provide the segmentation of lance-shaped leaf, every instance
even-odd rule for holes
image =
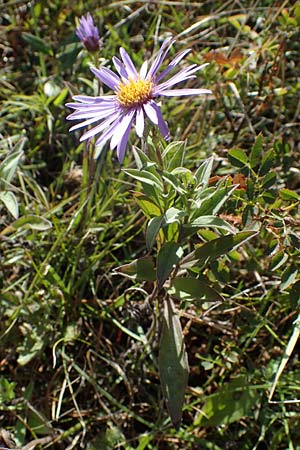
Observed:
[[[157,236],[161,228],[163,221],[163,216],[158,216],[160,217],[153,217],[149,222],[147,226],[146,235],[146,245],[148,250],[151,250],[156,241]]]
[[[213,259],[218,257],[231,251],[251,238],[256,235],[257,235],[257,231],[244,231],[233,235],[229,235],[218,238],[204,244],[200,247],[195,250],[195,255],[196,259],[200,259],[205,260],[206,258]]]
[[[257,401],[257,391],[251,388],[246,376],[240,374],[240,376],[223,385],[220,390],[208,396],[206,399],[205,405],[201,408],[201,413],[198,418],[194,419],[197,426],[216,426],[227,425],[231,423],[239,421],[243,417],[251,414],[251,410]]]
[[[185,348],[182,330],[179,318],[176,312],[172,300],[168,297],[164,302],[162,333],[160,341],[159,358],[159,362],[160,380],[169,415],[174,426],[178,431],[182,416],[182,410],[184,402],[184,398],[188,380],[189,369],[187,355]]]
[[[150,218],[154,216],[159,216],[161,215],[161,211],[157,203],[154,203],[153,198],[150,199],[146,196],[138,192],[135,192],[134,195],[136,201],[139,206],[145,215]]]
[[[114,269],[114,272],[122,274],[132,279],[136,279],[144,281],[153,281],[156,279],[156,275],[152,257],[147,256],[131,261],[133,262],[118,267]]]
[[[228,151],[228,157],[230,161],[234,166],[238,167],[242,167],[249,166],[249,161],[247,156],[243,150],[238,148],[234,148]]]
[[[0,178],[2,178],[8,183],[10,183],[16,171],[18,165],[23,155],[23,151],[22,149],[24,145],[25,140],[22,140],[20,144],[18,144],[18,149],[16,145],[16,147],[14,151],[10,154],[1,162],[0,167]]]
[[[219,302],[225,300],[215,289],[210,286],[205,282],[195,278],[191,277],[176,277],[172,283],[172,288],[168,292],[175,297],[179,299],[192,300],[200,300],[210,302]]]
[[[161,228],[174,223],[180,223],[180,218],[184,216],[184,212],[176,208],[172,207],[166,211],[164,215],[161,215],[157,217],[154,217],[149,221],[146,232],[146,246],[149,251],[155,243],[158,234]]]
[[[230,233],[235,233],[235,228],[227,222],[219,217],[216,217],[212,215],[204,216],[199,217],[191,222],[183,225],[182,230],[182,237],[187,237],[195,233],[198,229],[205,228],[221,229]]]
[[[202,216],[212,215],[216,215],[219,210],[228,199],[237,187],[237,185],[229,187],[220,188],[216,189],[201,202],[200,206],[195,208],[192,214],[192,220],[193,220]]]
[[[0,201],[5,205],[8,210],[13,216],[16,220],[18,217],[19,212],[17,200],[13,192],[9,191],[2,191],[4,192],[0,192]]]
[[[195,263],[200,264],[206,263],[210,260],[215,259],[220,256],[228,253],[235,249],[240,245],[244,243],[249,239],[258,234],[257,231],[251,230],[253,231],[243,231],[233,235],[232,234],[224,236],[217,238],[205,243],[199,247],[194,251],[185,257],[183,261],[182,267],[191,267],[190,261],[195,261]]]
[[[158,288],[160,289],[168,278],[172,271],[178,263],[183,255],[183,251],[182,247],[178,244],[174,242],[168,242],[162,246],[159,252],[157,260],[157,276]]]
[[[163,191],[163,185],[161,180],[160,177],[149,170],[129,169],[123,171],[135,179],[142,182],[144,184],[146,184],[154,187],[160,190],[161,191]]]
[[[168,171],[170,172],[174,169],[181,166],[183,163],[185,152],[185,142],[181,141],[176,141],[178,142],[173,142],[169,144],[168,145],[165,149],[162,155],[162,159],[166,162]]]
[[[249,158],[251,168],[253,169],[258,166],[258,165],[260,161],[262,152],[263,144],[263,137],[261,133],[257,136],[257,137],[253,146],[252,146]]]
[[[15,229],[25,228],[29,228],[33,230],[44,231],[48,230],[52,227],[52,223],[47,219],[43,217],[31,214],[30,214],[23,216],[12,223],[12,227]]]
[[[197,181],[198,187],[206,187],[208,184],[211,174],[214,160],[212,156],[211,158],[206,159],[197,170],[195,174],[195,178]]]

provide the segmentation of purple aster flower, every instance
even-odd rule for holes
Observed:
[[[96,142],[96,146],[102,146],[110,140],[110,149],[116,148],[119,161],[123,161],[130,131],[134,124],[138,137],[143,137],[145,117],[158,127],[165,140],[169,140],[169,130],[167,124],[163,118],[160,108],[156,102],[163,96],[169,97],[190,95],[211,94],[209,89],[172,89],[174,85],[197,76],[194,74],[208,64],[199,65],[193,64],[183,69],[163,82],[162,81],[191,49],[183,50],[173,59],[163,71],[158,72],[172,44],[172,38],[167,38],[163,43],[149,70],[147,60],[142,65],[138,73],[130,57],[124,49],[120,48],[121,60],[113,56],[113,63],[119,75],[105,67],[91,69],[95,76],[103,83],[113,90],[115,94],[96,97],[91,97],[79,95],[72,98],[79,103],[69,103],[65,105],[76,110],[66,118],[70,120],[84,120],[69,129],[71,131],[100,121],[100,123],[83,134],[80,140],[83,141],[101,133]]]
[[[94,24],[91,14],[87,13],[86,17],[82,16],[79,21],[79,26],[76,30],[76,34],[85,46],[89,52],[94,52],[100,49],[100,39],[98,29]]]

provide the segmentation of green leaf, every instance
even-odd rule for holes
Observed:
[[[20,160],[23,155],[23,151],[22,148],[20,149],[15,150],[2,161],[0,165],[0,178],[4,179],[7,183],[10,183],[15,173]],[[23,140],[24,144],[25,140]]]
[[[180,230],[179,225],[177,222],[174,222],[165,226],[168,228],[165,231],[165,227],[163,224],[163,226],[165,233],[166,238],[166,242],[172,242],[170,241],[177,242],[179,238],[179,234]]]
[[[151,249],[155,243],[158,234],[161,228],[164,219],[163,216],[158,216],[160,217],[155,217],[150,220],[147,226],[146,233],[146,245],[148,250],[152,250]]]
[[[181,217],[184,217],[185,213],[177,208],[173,207],[171,207],[165,212],[164,216],[164,220],[165,224],[178,223],[179,225]]]
[[[145,198],[146,198],[155,205],[159,208],[159,213],[154,215],[161,215],[161,213],[164,209],[165,205],[163,204],[165,203],[163,198],[162,197],[162,191],[155,186],[153,186],[149,184],[142,183],[142,187],[144,192]]]
[[[188,190],[195,186],[195,182],[194,175],[192,171],[184,167],[178,167],[174,169],[173,169],[171,173],[171,175],[178,177],[179,177],[185,190],[185,192],[188,185]]]
[[[229,223],[222,219],[221,218],[210,215],[207,216],[201,216],[194,220],[190,223],[182,226],[187,229],[187,230],[195,228],[210,228],[208,227],[215,228],[219,228],[232,233],[236,230]]]
[[[18,203],[16,198],[13,192],[7,191],[2,191],[4,192],[0,192],[0,199],[6,207],[8,211],[12,214],[12,216],[16,219],[18,218],[19,212]]]
[[[234,185],[229,188],[228,187],[222,188],[218,188],[211,193],[208,197],[203,200],[200,206],[193,211],[192,216],[193,219],[200,216],[215,215],[220,209],[223,205],[228,199],[236,188],[238,186]]]
[[[63,88],[62,90],[61,88],[59,93],[53,102],[53,103],[56,107],[62,105],[64,103],[65,99],[69,93],[68,89],[67,88]]]
[[[219,237],[218,233],[209,229],[200,229],[198,232],[199,237],[200,237],[205,241],[210,241]]]
[[[289,266],[282,272],[281,279],[280,289],[281,291],[285,291],[286,290],[297,281],[298,275],[298,267],[293,264]]]
[[[28,419],[28,425],[32,431],[33,432],[38,435],[47,435],[53,432],[53,428],[52,428],[50,420],[45,417],[41,412],[35,409],[29,409],[28,414],[27,421]]]
[[[262,134],[259,134],[257,137],[255,142],[251,149],[249,160],[251,168],[253,169],[258,166],[259,163],[261,158],[262,150],[263,138]]]
[[[289,299],[294,308],[297,308],[297,311],[300,305],[300,280],[297,280],[291,287],[289,295]]]
[[[128,174],[128,175],[141,182],[157,188],[161,191],[163,191],[163,185],[161,180],[158,175],[154,175],[152,172],[144,170],[134,169],[128,169],[123,171]]]
[[[88,450],[110,450],[114,448],[120,448],[120,443],[125,441],[126,439],[122,432],[120,428],[116,426],[108,420],[105,425],[93,438],[93,440],[87,445]]]
[[[259,170],[259,174],[262,176],[266,175],[269,171],[273,164],[273,161],[275,157],[273,148],[272,150],[271,148],[264,156]]]
[[[168,225],[175,224],[180,224],[180,218],[184,216],[183,212],[176,208],[172,207],[172,208],[168,209],[163,216],[155,217],[150,220],[147,227],[146,234],[146,245],[148,250],[150,250],[154,244],[158,234],[161,228],[165,229]],[[177,235],[178,230],[178,226],[173,229],[170,227],[168,228],[167,239],[170,240],[174,240],[174,233]]]
[[[272,172],[270,172],[266,174],[262,180],[262,187],[265,189],[267,189],[271,187],[276,182],[277,176],[276,178],[276,173]]]
[[[170,173],[167,173],[165,170],[162,175],[163,180],[173,187],[174,190],[180,194],[187,194],[186,190],[184,189],[183,188],[179,178],[176,176]]]
[[[234,148],[228,151],[228,157],[231,163],[235,166],[241,168],[249,165],[248,157],[247,156],[243,150],[238,148]]]
[[[268,191],[264,191],[261,193],[261,197],[263,198],[266,203],[270,204],[274,203],[276,199],[276,195],[274,191],[270,190]]]
[[[250,178],[248,178],[247,181],[246,189],[247,195],[249,200],[253,200],[254,197],[256,184],[254,180]]]
[[[0,402],[1,406],[5,402],[13,400],[15,397],[15,392],[14,392],[16,384],[15,382],[11,382],[2,376],[1,375],[0,382]]]
[[[182,166],[184,158],[185,152],[185,142],[181,141],[176,141],[178,142],[173,142],[167,145],[163,152],[162,157],[166,162],[165,166],[170,172],[176,168]]]
[[[133,148],[132,149],[135,160],[136,165],[139,170],[143,169],[149,162],[150,164],[150,160],[146,154],[146,153],[141,150],[137,147],[133,146]]]
[[[294,6],[294,15],[298,26],[300,26],[300,5],[297,1]]]
[[[172,282],[172,288],[168,291],[170,295],[172,295],[179,299],[192,300],[200,300],[210,302],[218,302],[224,300],[222,296],[214,289],[204,282],[200,280],[193,277],[176,277]]]
[[[136,450],[143,450],[151,448],[152,447],[148,447],[148,444],[153,440],[153,436],[150,434],[144,434],[139,437],[139,444]]]
[[[37,36],[27,32],[24,32],[22,35],[24,40],[35,50],[44,54],[52,55],[53,53],[51,48],[44,40]]]
[[[14,222],[12,223],[12,227],[16,229],[23,228],[29,228],[35,230],[41,231],[45,231],[51,228],[52,226],[51,222],[48,220],[42,217],[36,215],[32,215],[31,214],[23,216]]]
[[[199,187],[206,187],[208,184],[211,174],[214,160],[212,156],[202,163],[200,167],[197,170],[195,174],[195,178]]]
[[[62,51],[56,54],[56,58],[60,63],[62,67],[62,69],[70,69],[75,66],[74,65],[76,62],[79,53],[81,49],[81,46],[79,42],[73,42],[66,44],[63,46]]]
[[[17,361],[19,365],[24,366],[30,362],[33,359],[40,353],[44,346],[44,337],[42,333],[40,333],[35,329],[34,329],[27,333],[21,343],[17,348],[17,351],[19,354]]]
[[[201,408],[201,413],[194,423],[197,426],[223,426],[237,421],[246,416],[251,414],[251,410],[257,401],[257,393],[255,389],[251,389],[251,387],[247,382],[246,376],[242,375],[228,383],[223,385],[219,391],[207,397],[204,407]]]
[[[161,214],[160,208],[151,200],[146,196],[142,194],[138,193],[135,193],[134,196],[137,203],[145,215],[150,218],[154,216],[160,216]]]
[[[123,265],[116,268],[114,270],[115,273],[120,273],[129,277],[129,278],[136,279],[144,281],[155,281],[156,277],[156,274],[154,266],[152,257],[146,256],[135,260],[128,264]]]
[[[289,189],[284,188],[279,190],[279,195],[283,200],[292,201],[299,201],[300,197],[299,196],[296,192]]]
[[[166,242],[161,248],[158,255],[157,260],[157,274],[158,288],[160,289],[168,278],[170,274],[174,268],[178,263],[183,255],[183,251],[182,247],[178,244],[174,242]]]
[[[191,255],[190,259],[194,259],[201,263],[207,262],[209,260],[215,259],[220,256],[228,253],[247,241],[254,236],[257,235],[257,231],[244,231],[236,234],[232,234],[220,237],[212,240],[202,245],[195,250]]]
[[[174,427],[178,430],[180,426],[185,393],[188,381],[188,376],[189,372],[188,361],[184,343],[183,335],[179,318],[175,310],[174,305],[171,299],[168,296],[164,302],[163,317],[163,322],[159,350],[159,368],[161,385],[169,414]]]
[[[283,251],[280,251],[273,257],[269,268],[271,271],[275,271],[280,268],[283,264],[285,264],[288,259],[288,254]]]

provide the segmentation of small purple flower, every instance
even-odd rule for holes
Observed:
[[[163,82],[162,81],[191,49],[183,50],[173,59],[163,71],[158,72],[172,44],[172,38],[167,38],[163,43],[149,70],[147,60],[143,63],[138,73],[130,57],[124,49],[120,48],[121,60],[113,56],[113,63],[119,76],[106,67],[96,68],[90,68],[97,78],[115,92],[115,95],[108,95],[96,97],[91,97],[79,95],[72,98],[79,103],[68,103],[66,106],[76,110],[66,118],[70,120],[84,120],[70,128],[70,131],[101,121],[100,123],[83,134],[80,140],[82,141],[101,133],[96,142],[96,146],[102,146],[110,140],[110,149],[117,148],[117,154],[119,161],[123,161],[131,127],[135,124],[136,133],[139,137],[143,136],[145,118],[147,117],[154,124],[158,126],[161,133],[165,140],[169,140],[169,130],[167,124],[163,118],[160,108],[155,100],[159,100],[161,96],[171,97],[181,95],[188,95],[211,94],[209,89],[170,89],[175,85],[183,81],[196,77],[195,72],[204,68],[207,64],[199,65],[193,64],[183,69]]]
[[[79,21],[79,26],[76,30],[76,34],[85,46],[89,52],[94,52],[100,49],[100,39],[98,29],[94,24],[91,14],[87,13],[86,17],[82,16]]]

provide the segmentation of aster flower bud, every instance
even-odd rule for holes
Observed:
[[[98,51],[101,47],[101,43],[98,28],[94,24],[93,19],[90,13],[87,13],[87,15],[80,18],[79,22],[79,26],[76,30],[76,34],[81,41],[89,52],[93,52]]]

